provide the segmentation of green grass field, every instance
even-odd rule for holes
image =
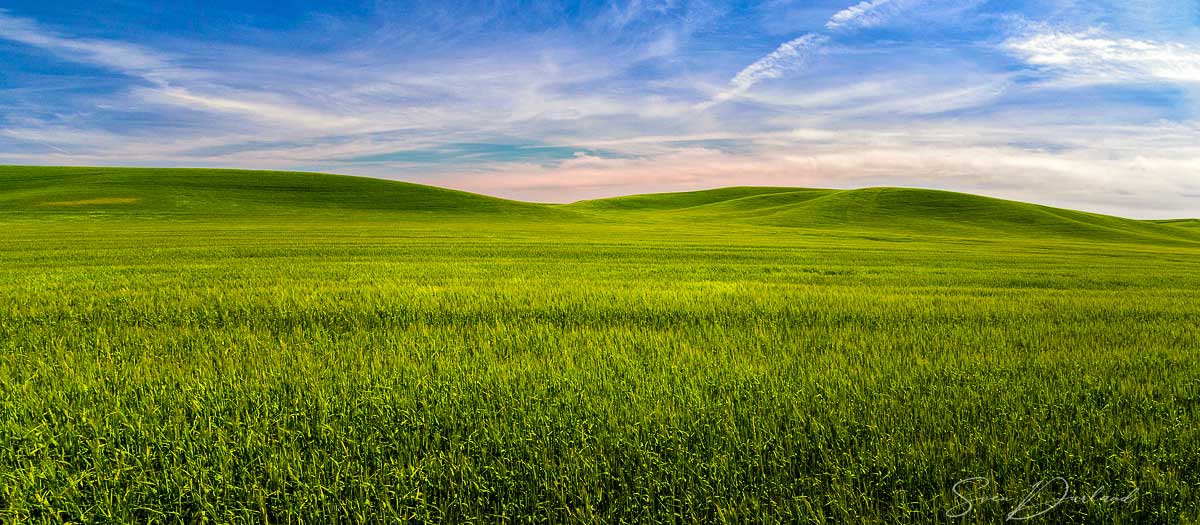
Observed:
[[[1137,221],[954,193],[906,189],[827,190],[742,188],[600,200],[561,206],[528,204],[403,183],[331,175],[213,170],[0,167],[0,523],[29,523],[640,522],[991,523],[1044,511],[1033,523],[1183,523],[1200,521],[1200,234],[1195,221]],[[1037,482],[1062,477],[1076,496],[1135,497],[1056,502],[1057,484],[1018,507]]]

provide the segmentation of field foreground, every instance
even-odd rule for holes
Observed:
[[[1045,523],[1168,523],[1200,521],[1200,234],[1193,221],[1136,221],[951,193],[887,188],[850,191],[750,187],[553,205],[522,203],[415,185],[326,175],[220,171],[0,167],[0,523],[118,522],[665,522],[994,523],[1010,516]]]

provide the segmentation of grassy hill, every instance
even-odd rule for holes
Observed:
[[[595,213],[623,213],[634,218],[718,222],[740,222],[765,226],[881,231],[912,235],[929,234],[942,236],[1062,237],[1102,241],[1200,241],[1195,229],[1179,228],[1188,221],[1141,221],[954,192],[904,188],[872,188],[849,190],[738,187],[694,192],[654,194],[585,201],[572,204],[566,208]]]
[[[785,187],[728,187],[699,191],[635,195],[576,202],[566,206],[575,209],[596,212],[618,211],[625,212],[646,212],[675,211],[738,201],[742,199],[760,197],[775,194],[793,195],[800,191],[827,192],[831,190],[803,190]]]
[[[478,215],[534,218],[555,217],[571,214],[544,206],[417,184],[361,177],[314,173],[200,169],[32,167],[0,166],[0,210],[39,215],[170,216],[175,218],[304,215],[376,214],[386,217],[398,213],[439,216],[450,215]]]
[[[455,219],[515,223],[616,223],[636,227],[685,227],[703,222],[709,229],[784,228],[839,234],[977,238],[1064,239],[1104,242],[1200,242],[1200,231],[1194,220],[1166,221],[1140,221],[953,192],[900,188],[840,190],[769,187],[731,187],[703,191],[639,195],[584,201],[566,205],[541,205],[398,181],[316,173],[197,169],[35,167],[0,167],[0,213],[15,213],[24,218],[102,218],[161,219],[174,221],[259,220],[266,218],[361,220]]]

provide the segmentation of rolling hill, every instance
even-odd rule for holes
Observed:
[[[767,226],[796,228],[849,229],[952,236],[1063,237],[1108,241],[1200,241],[1199,229],[1187,226],[1196,221],[1142,221],[954,192],[905,188],[872,188],[845,190],[740,187],[693,192],[640,195],[578,202],[566,207],[586,212],[611,214],[620,213],[640,220],[684,220],[694,222],[737,222]]]
[[[565,205],[535,204],[404,182],[316,173],[199,169],[25,167],[0,167],[0,212],[28,217],[157,218],[176,220],[250,219],[277,216],[317,219],[396,220],[403,218],[452,218],[500,221],[620,223],[648,227],[664,224],[746,228],[778,228],[920,236],[990,238],[1063,238],[1109,242],[1200,242],[1200,222],[1195,220],[1141,221],[954,192],[903,188],[875,188],[840,190],[773,187],[733,187],[691,192],[652,194],[583,201]]]
[[[177,218],[270,216],[303,214],[308,216],[373,215],[392,217],[397,214],[540,218],[566,216],[572,213],[544,206],[417,184],[361,177],[315,173],[200,169],[24,167],[0,167],[0,211],[47,215],[167,216]]]

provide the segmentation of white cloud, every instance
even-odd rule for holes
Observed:
[[[743,69],[731,80],[729,89],[720,93],[709,103],[702,105],[704,107],[716,102],[726,101],[747,91],[756,84],[764,80],[778,78],[789,72],[794,71],[806,65],[813,55],[829,40],[826,36],[818,34],[807,34],[782,44],[771,53],[761,58]]]
[[[926,91],[900,91],[906,95],[894,95],[886,99],[877,101],[843,111],[842,116],[893,114],[916,115],[927,115],[980,106],[993,101],[1004,93],[1009,85],[1006,79],[990,79],[980,83],[962,86],[938,87],[926,87]]]
[[[942,78],[929,71],[915,70],[905,75],[896,74],[873,76],[859,82],[825,85],[800,92],[786,89],[762,89],[742,95],[743,100],[780,111],[803,112],[807,118],[819,117],[826,119],[843,121],[854,118],[878,118],[901,115],[931,115],[955,110],[982,106],[994,101],[1011,89],[1011,79],[1009,74],[984,74],[960,75],[961,78]]]
[[[1161,42],[1109,37],[1097,30],[1082,32],[1043,32],[1008,40],[1003,44],[1006,50],[1021,57],[1029,64],[1041,67],[1057,74],[1061,85],[1077,85],[1162,82],[1200,84],[1200,50],[1196,46],[1171,42]]]
[[[811,55],[813,50],[824,44],[829,38],[820,35],[808,34],[784,43],[771,53],[748,66],[738,73],[731,81],[734,87],[740,90],[745,90],[762,80],[780,77],[784,73],[802,65]]]
[[[709,101],[698,105],[697,109],[704,109],[742,95],[763,80],[777,78],[801,68],[832,39],[828,35],[816,33],[810,33],[784,43],[771,53],[763,57],[741,70],[729,83],[729,88],[719,93]],[[901,9],[920,0],[865,0],[832,15],[826,24],[826,29],[832,31],[870,27],[881,24]]]
[[[894,0],[865,0],[859,3],[842,10],[832,15],[826,24],[826,28],[832,31],[846,28],[867,27],[880,24],[888,14],[881,12],[881,8],[891,3]]]
[[[0,9],[0,39],[6,39],[42,49],[67,60],[101,67],[145,80],[156,87],[132,90],[148,102],[174,105],[194,110],[202,110],[233,114],[290,125],[301,125],[321,128],[346,124],[352,120],[337,115],[325,114],[302,107],[298,104],[266,103],[251,99],[268,97],[263,95],[243,100],[200,92],[180,86],[213,76],[178,65],[168,56],[133,44],[104,40],[72,38],[41,27],[34,21],[9,15]]]
[[[119,42],[72,38],[42,28],[32,20],[12,16],[0,8],[0,39],[6,39],[42,49],[68,60],[96,65],[156,82],[162,82],[166,77],[182,75],[181,71],[172,65],[169,59],[139,46]]]
[[[325,114],[298,107],[275,103],[208,95],[195,94],[186,89],[165,87],[141,91],[145,99],[166,104],[172,104],[186,107],[242,115],[271,122],[286,123],[333,130],[361,123],[358,119]]]

